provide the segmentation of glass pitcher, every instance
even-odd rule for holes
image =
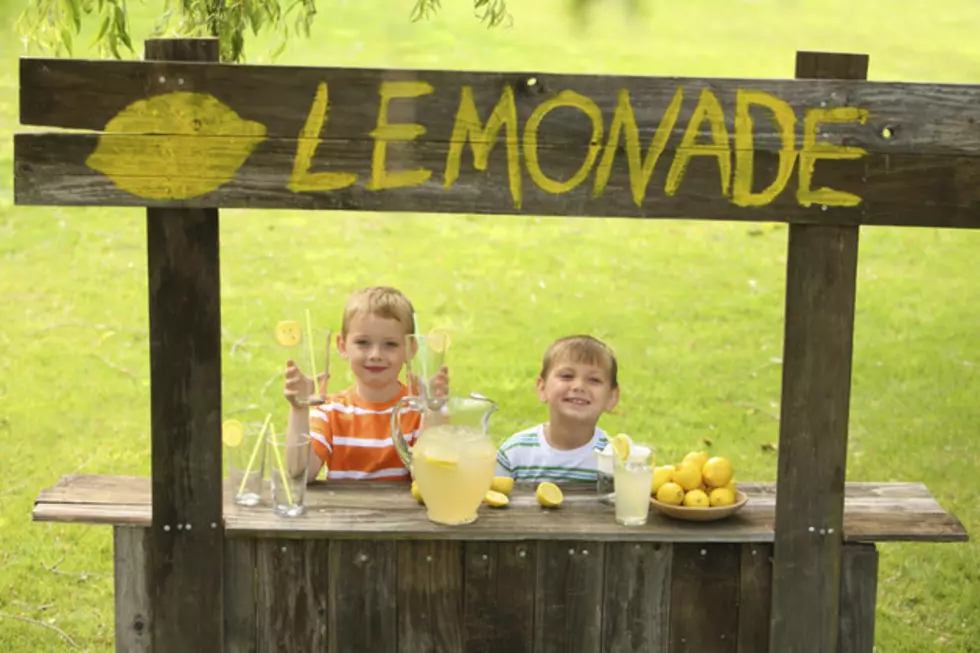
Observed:
[[[426,505],[427,517],[433,522],[450,525],[468,524],[476,520],[477,511],[492,483],[496,464],[496,449],[488,434],[489,419],[497,407],[493,401],[475,393],[467,397],[428,398],[424,384],[419,395],[402,397],[393,409],[391,426],[393,441],[402,461],[410,470]],[[405,408],[418,410],[422,415],[418,439],[413,449],[408,447],[401,429],[400,412]]]

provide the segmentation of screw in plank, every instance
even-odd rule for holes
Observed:
[[[827,534],[831,534],[835,531],[834,530],[833,528],[829,528],[827,532],[829,533]]]
[[[570,548],[568,551],[568,554],[571,556],[573,556],[575,552],[574,548]]]
[[[707,552],[706,549],[701,549],[700,551],[700,555],[702,556],[706,556]]]
[[[588,550],[583,549],[582,554],[584,556],[588,556],[589,554]]]
[[[430,563],[432,562],[433,558],[431,555],[427,555],[426,557],[426,561]]]
[[[177,527],[178,530],[182,530],[183,528],[183,524],[178,524]]]
[[[165,532],[169,532],[170,531],[170,527],[169,525],[165,525],[164,524],[163,529]]]
[[[165,76],[160,76],[158,81],[162,84],[166,82],[166,80]]]
[[[821,535],[825,535],[826,532],[825,529],[821,528],[820,530],[819,528],[819,534]]]
[[[211,528],[214,529],[218,528],[217,527],[216,521],[211,523]]]
[[[808,530],[811,533],[815,532],[815,528],[812,526],[810,526]]]
[[[828,209],[829,208],[825,205],[821,205],[821,211],[827,211]]]
[[[751,551],[751,555],[755,556],[758,553],[756,549],[752,549]]]
[[[186,530],[189,531],[192,529],[192,526],[189,522],[186,526]]]
[[[526,555],[526,551],[522,549],[518,552],[519,557],[524,558]]]
[[[288,552],[287,551],[287,547],[283,546],[281,548],[281,552],[284,553]]]
[[[482,554],[482,558],[484,561],[488,560],[488,555],[486,554]]]
[[[361,563],[365,562],[368,560],[368,556],[366,554],[362,553],[359,555],[359,559]]]
[[[184,84],[184,79],[182,78],[178,78],[178,85],[183,86]]]

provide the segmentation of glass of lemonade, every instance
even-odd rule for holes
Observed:
[[[629,460],[622,461],[617,458],[614,460],[615,516],[617,523],[627,526],[636,526],[645,524],[648,518],[653,472],[652,449],[635,445],[631,449]]]

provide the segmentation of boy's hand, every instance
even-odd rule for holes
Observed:
[[[430,393],[433,398],[446,398],[449,394],[449,383],[448,368],[444,365],[439,370],[436,375],[433,376],[430,382]]]
[[[319,393],[314,386],[313,379],[303,374],[294,361],[290,359],[286,364],[284,391],[284,396],[293,408],[301,409],[309,406],[323,403],[326,392],[326,383],[329,377],[323,373],[318,376]]]

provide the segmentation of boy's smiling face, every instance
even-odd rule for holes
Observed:
[[[406,354],[405,342],[406,328],[397,319],[385,318],[369,314],[362,314],[352,319],[346,337],[338,336],[338,350],[348,361],[357,380],[359,393],[366,400],[374,402],[386,401],[394,397],[400,388],[399,375],[405,364]]]
[[[612,410],[619,401],[619,388],[612,389],[609,372],[598,365],[573,362],[558,362],[553,365],[546,378],[539,378],[537,384],[539,398],[550,406],[551,413],[572,421],[596,423],[603,412]]]

